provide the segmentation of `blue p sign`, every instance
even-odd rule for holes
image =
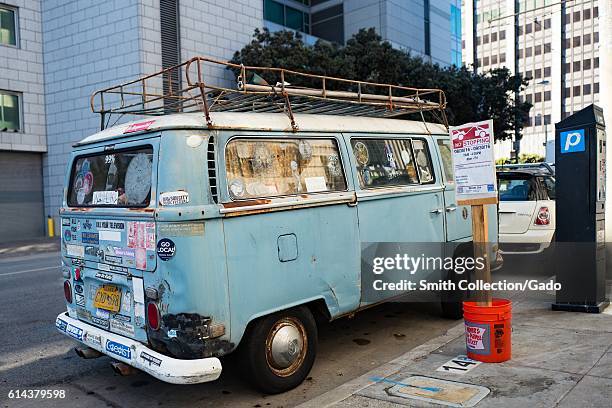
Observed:
[[[560,133],[560,153],[571,153],[585,151],[584,129],[579,129],[575,130],[567,131]]]

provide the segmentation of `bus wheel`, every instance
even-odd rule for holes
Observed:
[[[252,324],[248,331],[245,346],[243,350],[243,357],[246,361],[249,371],[249,379],[258,389],[271,394],[280,393],[291,389],[301,384],[311,370],[315,358],[317,347],[317,327],[313,316],[307,307],[298,307],[260,318]]]

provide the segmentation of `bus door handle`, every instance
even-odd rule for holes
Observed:
[[[451,212],[453,212],[457,210],[457,206],[455,205],[451,205],[447,207],[446,206],[446,211],[450,213]]]
[[[440,214],[444,211],[440,208],[437,208],[432,210],[429,212],[432,214]]]

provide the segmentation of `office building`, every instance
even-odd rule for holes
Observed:
[[[609,81],[610,72],[603,69],[602,58],[602,48],[609,47],[603,41],[607,29],[602,13],[609,13],[610,3],[605,1],[507,0],[464,0],[462,5],[463,23],[463,62],[481,73],[495,68],[505,66],[529,79],[529,84],[519,97],[530,102],[533,106],[528,117],[524,118],[524,127],[520,144],[520,153],[545,154],[545,144],[554,139],[554,123],[592,103],[602,104],[603,81]],[[496,156],[510,158],[513,144],[508,141],[496,145]]]
[[[47,215],[55,218],[55,231],[69,155],[73,143],[100,129],[99,116],[90,112],[89,97],[93,91],[152,72],[198,55],[227,60],[251,40],[255,28],[267,27],[271,30],[290,29],[302,32],[307,43],[322,39],[342,44],[361,28],[373,27],[396,47],[404,49],[429,61],[445,65],[461,63],[460,44],[461,25],[459,0],[211,0],[0,0],[0,192],[0,242],[44,235]],[[209,81],[230,85],[235,81],[230,70],[216,69],[206,73]]]

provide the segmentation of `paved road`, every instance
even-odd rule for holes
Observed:
[[[117,376],[110,367],[111,359],[107,357],[82,361],[72,350],[76,343],[56,332],[54,325],[55,316],[65,309],[58,253],[32,256],[0,260],[0,406],[38,407],[42,406],[95,407],[209,406],[220,407],[290,407],[313,398],[394,358],[424,342],[443,333],[457,322],[439,318],[436,305],[395,303],[358,313],[354,319],[343,319],[320,326],[320,349],[317,360],[309,378],[301,387],[281,395],[266,396],[254,390],[237,375],[242,371],[241,362],[231,358],[223,360],[224,370],[220,379],[213,383],[185,386],[165,384],[143,373],[128,377]],[[9,389],[34,389],[66,390],[66,399],[61,402],[46,400],[7,400]]]

